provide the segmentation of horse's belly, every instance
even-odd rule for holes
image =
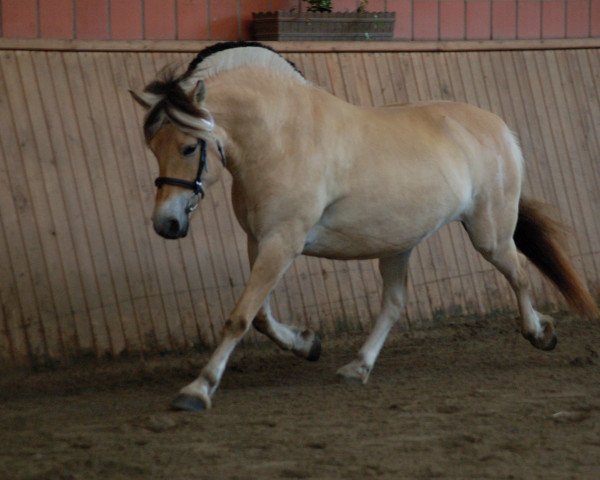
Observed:
[[[378,258],[396,254],[410,250],[423,240],[431,235],[444,225],[461,218],[468,201],[455,198],[455,202],[448,199],[441,200],[432,194],[428,200],[422,199],[408,207],[398,208],[394,205],[403,204],[399,201],[372,202],[367,198],[347,199],[326,209],[319,222],[310,229],[306,238],[303,253],[307,255],[338,259],[359,259]]]
[[[383,235],[377,231],[368,231],[371,229],[333,229],[317,224],[308,233],[302,254],[340,260],[378,258],[409,250],[422,240],[426,235]]]

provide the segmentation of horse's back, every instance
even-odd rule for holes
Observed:
[[[512,185],[517,185],[520,192],[522,172],[522,159],[520,149],[514,136],[504,121],[494,113],[466,103],[438,101],[383,107],[376,110],[391,128],[400,132],[395,137],[400,144],[398,160],[407,165],[416,163],[427,167],[434,176],[436,171],[448,182],[449,177],[460,176],[460,181],[468,180],[475,194],[480,191],[507,187],[512,190]]]

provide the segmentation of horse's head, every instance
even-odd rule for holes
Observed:
[[[220,168],[214,168],[214,152],[222,153],[219,141],[213,134],[214,124],[212,116],[203,106],[205,95],[204,81],[195,81],[191,88],[186,89],[186,79],[170,77],[152,82],[140,93],[130,92],[135,100],[147,110],[144,123],[144,131],[146,142],[158,160],[159,168],[159,176],[156,181],[157,190],[152,220],[155,231],[164,238],[175,239],[183,237],[187,234],[191,214],[204,194],[204,189],[217,180]]]

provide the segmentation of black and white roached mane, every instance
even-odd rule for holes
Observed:
[[[136,97],[149,108],[144,121],[144,135],[148,142],[167,119],[181,130],[201,139],[214,128],[214,122],[209,112],[194,103],[192,93],[198,98],[203,98],[205,93],[201,81],[222,71],[247,65],[258,66],[262,65],[291,74],[305,81],[304,77],[293,62],[286,59],[269,47],[256,42],[246,42],[241,41],[219,43],[208,47],[199,52],[183,74],[177,75],[174,69],[167,68],[161,72],[156,80],[147,85],[142,93]]]

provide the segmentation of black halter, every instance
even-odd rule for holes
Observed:
[[[194,181],[190,181],[168,177],[157,177],[155,181],[155,186],[159,188],[166,184],[176,186],[193,190],[195,195],[200,195],[203,199],[205,195],[202,182],[202,174],[205,169],[206,171],[206,141],[200,138],[197,143],[200,145],[199,164],[196,177]],[[219,153],[223,156],[221,149],[219,144]]]

